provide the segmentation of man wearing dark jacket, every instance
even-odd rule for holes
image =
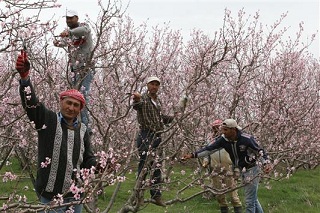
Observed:
[[[86,168],[90,169],[92,166],[96,166],[96,159],[92,151],[90,141],[90,137],[88,133],[86,125],[78,121],[78,115],[85,105],[85,100],[82,94],[78,91],[73,89],[60,93],[60,111],[57,113],[46,108],[37,98],[29,76],[30,63],[28,61],[26,52],[22,51],[17,60],[16,64],[16,68],[21,77],[19,90],[23,108],[26,110],[28,118],[34,123],[38,133],[38,152],[37,175],[35,186],[35,190],[39,194],[41,203],[48,203],[57,196],[64,195],[64,202],[67,203],[74,200],[73,195],[70,191],[71,184],[76,183],[76,177],[75,172],[79,172],[81,168]],[[74,212],[81,212],[82,205],[75,205],[73,208]],[[64,207],[54,211],[63,212],[70,207]]]
[[[260,168],[258,162],[261,157],[261,162],[264,168],[264,172],[269,173],[271,169],[271,166],[269,158],[265,151],[257,144],[253,136],[248,134],[241,131],[241,128],[234,119],[227,119],[222,122],[221,130],[223,134],[222,137],[220,137],[213,143],[201,149],[194,153],[188,154],[183,157],[183,159],[195,158],[207,156],[216,151],[223,148],[228,152],[232,161],[235,173],[240,173],[243,181],[246,185],[244,186],[246,209],[246,213],[263,213],[263,210],[258,200],[258,196],[257,196],[259,180]]]

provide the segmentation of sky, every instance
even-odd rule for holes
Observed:
[[[288,12],[288,14],[281,26],[281,28],[285,27],[289,28],[288,36],[294,37],[299,28],[299,23],[304,22],[303,42],[308,42],[313,34],[319,31],[320,25],[320,5],[318,0],[130,0],[122,0],[123,4],[129,3],[126,14],[132,18],[136,26],[142,23],[146,22],[149,27],[159,25],[160,27],[169,24],[170,29],[180,30],[184,38],[188,39],[190,32],[194,29],[198,29],[209,35],[217,31],[221,28],[225,9],[230,10],[233,18],[236,18],[239,10],[244,9],[245,14],[254,16],[256,12],[260,13],[260,22],[265,25],[271,25],[280,18],[281,14]],[[96,0],[59,0],[56,2],[62,5],[60,9],[55,9],[55,18],[60,17],[63,22],[65,21],[62,17],[65,13],[66,8],[73,9],[78,11],[80,20],[86,14],[93,20],[95,20],[99,8]],[[318,32],[317,39],[308,50],[317,58],[319,58],[320,44]]]

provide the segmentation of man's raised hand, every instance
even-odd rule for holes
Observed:
[[[21,54],[19,55],[18,56],[18,57],[16,61],[16,69],[19,73],[22,79],[26,79],[28,77],[30,69],[30,62],[28,61],[27,54],[24,50],[21,50]]]
[[[189,153],[190,154],[186,154],[180,159],[184,161],[185,160],[189,159],[193,157],[193,154]]]

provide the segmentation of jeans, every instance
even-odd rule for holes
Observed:
[[[161,192],[159,188],[159,184],[161,183],[161,171],[159,167],[155,166],[157,162],[156,162],[152,159],[147,161],[147,157],[150,158],[149,159],[154,156],[150,155],[148,157],[147,155],[148,151],[150,151],[154,152],[161,142],[161,138],[160,135],[156,134],[153,132],[149,130],[141,130],[138,135],[136,140],[139,153],[139,159],[140,157],[138,168],[138,177],[145,166],[146,160],[147,162],[147,166],[146,164],[147,171],[143,177],[143,180],[145,180],[148,172],[150,173],[151,184],[150,194],[152,198],[159,197],[161,196]],[[150,145],[151,146],[151,150],[149,150]]]
[[[67,206],[63,207],[58,207],[54,209],[47,211],[43,211],[39,213],[61,213],[66,212],[66,211],[71,209],[71,206]],[[72,206],[73,212],[74,213],[81,213],[82,211],[83,204],[80,204]],[[52,200],[46,198],[41,196],[40,198],[40,202],[43,204],[46,204],[52,201]],[[64,198],[64,203],[68,203],[76,200],[72,197],[68,198]]]
[[[242,181],[246,184],[244,188],[245,197],[246,209],[246,213],[262,213],[264,212],[258,199],[257,192],[258,194],[258,186],[260,179],[259,177],[260,169],[258,166],[255,166],[242,173]]]
[[[85,76],[81,74],[81,71],[77,72],[74,72],[74,80],[73,82],[74,86],[79,84],[80,83],[79,87],[79,91],[83,94],[86,102],[86,104],[87,106],[89,102],[90,90],[90,86],[94,76],[94,70],[92,69],[91,68]],[[89,115],[86,106],[80,111],[81,121],[89,128],[90,132],[91,130],[88,125],[89,123]],[[80,80],[81,82],[81,83],[79,82]]]

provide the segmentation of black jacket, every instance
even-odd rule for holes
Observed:
[[[68,128],[66,124],[60,121],[58,114],[46,108],[43,104],[39,102],[37,98],[30,80],[22,82],[20,80],[20,94],[23,107],[26,111],[29,119],[34,122],[35,125],[38,132],[38,152],[37,175],[35,188],[38,194],[48,199],[52,199],[57,194],[63,194],[69,191],[71,184],[74,179],[74,168],[78,171],[83,168],[91,168],[92,166],[96,166],[96,159],[91,149],[90,138],[86,127],[83,123],[79,124],[73,129]],[[42,168],[41,163],[46,162],[46,158],[50,158],[51,162],[47,167]]]
[[[256,161],[262,156],[262,163],[265,163],[269,158],[265,151],[257,144],[253,136],[246,133],[240,132],[242,131],[237,130],[237,142],[230,141],[222,135],[215,140],[216,141],[192,154],[195,157],[203,157],[210,154],[223,148],[228,152],[233,163],[233,166],[242,170],[244,167],[248,169],[256,165]]]

